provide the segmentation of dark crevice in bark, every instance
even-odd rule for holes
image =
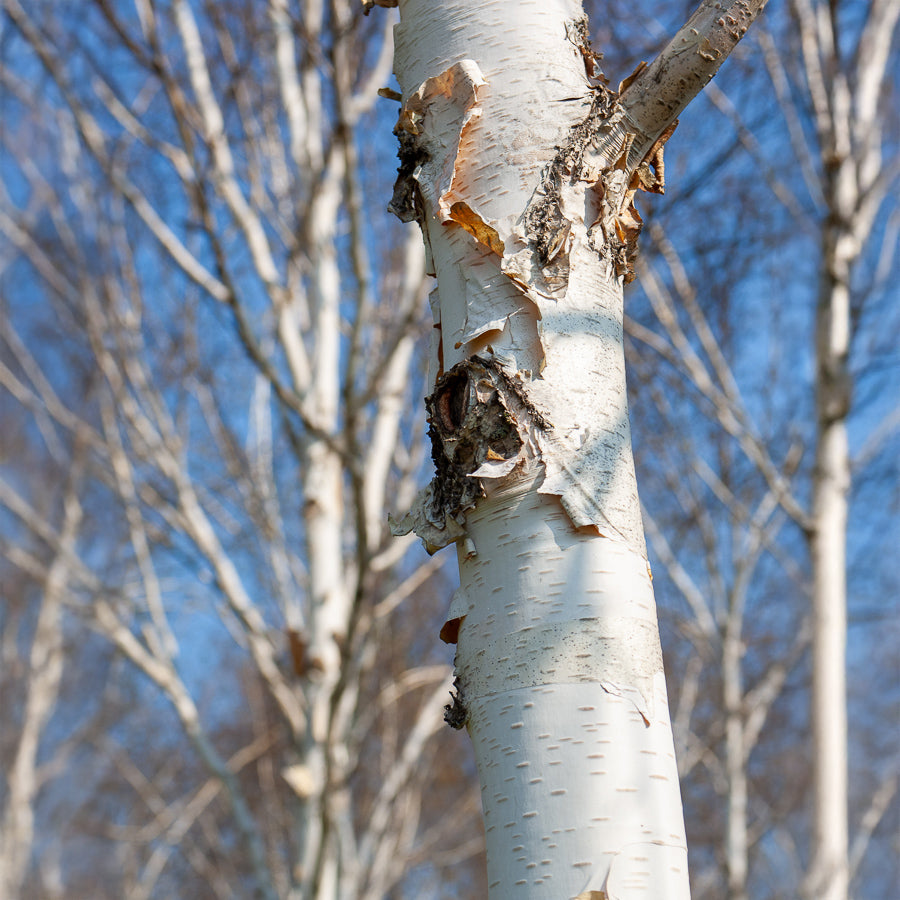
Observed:
[[[484,462],[510,460],[517,456],[522,448],[525,434],[531,426],[545,428],[545,421],[527,398],[523,389],[495,360],[476,356],[459,363],[437,381],[434,393],[426,399],[433,461],[436,473],[431,485],[431,513],[434,518],[458,516],[484,494],[480,480],[471,476]]]
[[[564,245],[569,229],[569,222],[562,212],[560,191],[565,184],[579,179],[585,153],[598,136],[603,134],[607,122],[615,108],[616,94],[601,84],[594,87],[595,94],[589,114],[583,121],[573,126],[565,143],[557,148],[557,153],[544,171],[541,184],[535,193],[525,213],[525,221],[527,232],[534,243],[541,266],[545,268],[551,265]]]
[[[450,691],[451,703],[444,706],[444,721],[453,729],[460,730],[465,727],[466,722],[468,718],[468,713],[458,675],[454,680],[454,688]]]

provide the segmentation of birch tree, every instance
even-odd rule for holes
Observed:
[[[799,31],[805,78],[815,122],[815,137],[822,165],[816,183],[822,215],[822,276],[817,300],[815,330],[817,440],[811,504],[812,526],[809,539],[812,562],[813,657],[812,708],[814,731],[814,860],[807,894],[827,900],[846,900],[849,891],[848,790],[846,699],[846,545],[851,463],[846,424],[852,405],[851,344],[855,319],[859,314],[859,293],[854,291],[854,271],[870,236],[892,180],[882,167],[881,89],[900,11],[897,0],[874,2],[852,43],[841,39],[846,19],[838,5],[800,1],[791,6]]]
[[[685,838],[653,596],[634,477],[624,379],[621,289],[631,277],[641,219],[633,204],[637,190],[663,190],[662,149],[682,109],[709,80],[763,5],[704,3],[656,60],[610,89],[588,40],[581,4],[427,3],[401,1],[395,64],[402,104],[397,127],[401,165],[391,209],[404,219],[418,219],[438,287],[432,298],[435,326],[432,356],[433,390],[427,402],[437,475],[396,530],[417,532],[431,551],[455,542],[461,581],[441,636],[456,645],[456,692],[446,718],[472,735],[481,783],[487,843],[489,896],[568,897],[688,896]]]
[[[435,343],[430,386],[424,387],[413,348],[424,303],[420,239],[384,222],[392,154],[373,151],[372,135],[396,122],[396,107],[374,95],[386,82],[393,12],[364,17],[361,3],[270,2],[162,2],[57,4],[4,2],[0,33],[0,644],[0,894],[23,898],[252,896],[479,897],[487,895],[462,734],[436,733],[450,682],[427,638],[440,604],[442,553],[425,562],[384,533],[385,507],[404,509],[420,474],[416,403],[462,357],[503,363],[503,355],[550,361],[550,376],[579,356],[557,333],[567,299],[512,293],[481,221],[496,204],[528,208],[514,174],[524,147],[537,185],[568,125],[545,125],[539,141],[487,121],[496,84],[532,117],[584,119],[597,91],[555,85],[560,100],[531,104],[533,47],[496,23],[520,9],[503,10],[459,56],[490,66],[473,48],[485,37],[528,48],[480,87],[455,156],[463,160],[448,196],[452,223],[425,222],[436,243],[452,239],[470,304],[464,322],[444,294],[432,298],[458,335]],[[848,600],[860,634],[851,658],[849,872],[855,895],[887,896],[898,873],[888,826],[897,819],[889,693],[880,677],[897,662],[886,625],[896,588],[887,476],[896,479],[896,305],[889,302],[896,272],[895,64],[863,12],[887,27],[890,4],[839,4],[768,13],[665,146],[675,191],[644,205],[667,230],[645,229],[627,309],[637,469],[668,657],[676,758],[684,796],[694,898],[816,896],[823,876],[810,858],[812,746],[807,732],[810,492],[814,449],[809,302],[818,277],[820,234],[839,218],[822,199],[828,151],[821,154],[808,86],[844,79],[852,94],[881,67],[872,153],[865,155],[862,206],[882,200],[851,266],[851,490]],[[593,22],[618,81],[663,31],[646,6],[610,2]],[[520,429],[542,460],[549,438],[502,384],[496,390],[525,422],[493,429],[481,467],[500,468]],[[520,574],[530,555],[498,575],[551,605],[577,562],[556,560]],[[509,164],[493,182],[500,196],[472,202],[470,186],[488,136]],[[518,486],[489,479],[494,524],[478,525],[482,567],[501,518],[525,529],[506,499]],[[282,704],[313,699],[328,728],[297,739]],[[582,225],[565,225],[544,279],[565,278],[554,264],[584,259]],[[324,673],[309,645],[312,619],[324,624],[328,607],[353,639],[316,632],[338,666]],[[813,45],[838,31],[840,52],[803,53],[797,18],[814,12]],[[627,202],[593,234],[594,249],[635,225]],[[604,178],[583,202],[563,172],[564,214],[605,200]],[[560,59],[600,70],[572,28]],[[512,381],[546,423],[561,413],[531,392],[526,373]],[[312,569],[320,585],[344,575],[319,611],[309,603]],[[407,174],[432,171],[405,128]],[[191,491],[217,545],[182,515]],[[616,284],[594,318],[601,333],[616,318]],[[547,530],[569,547],[569,518],[558,504]],[[306,515],[322,550],[341,554],[310,563]],[[268,244],[277,279],[268,283],[256,268]],[[629,723],[616,733],[618,762],[628,753]],[[309,409],[338,410],[324,429]],[[470,579],[456,606],[481,598]],[[465,403],[446,403],[443,415],[459,419]],[[450,719],[465,719],[466,686]],[[588,269],[569,291],[577,307]],[[338,481],[317,478],[337,458]],[[247,621],[233,613],[243,587]],[[608,652],[614,635],[587,638]],[[596,608],[621,612],[607,593]],[[507,302],[495,315],[479,298]],[[312,775],[324,759],[327,782]]]

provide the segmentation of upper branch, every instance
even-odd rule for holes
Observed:
[[[698,8],[651,64],[638,72],[621,96],[622,126],[634,137],[629,150],[627,163],[629,171],[637,169],[657,140],[713,77],[766,4],[768,0],[704,0]]]

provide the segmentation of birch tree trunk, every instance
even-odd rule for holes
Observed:
[[[686,844],[655,609],[633,466],[625,387],[622,323],[623,283],[630,280],[641,220],[633,202],[636,190],[663,191],[662,147],[679,113],[717,70],[763,3],[703,4],[656,61],[611,91],[587,39],[587,20],[576,0],[510,4],[406,0],[396,34],[395,69],[403,94],[398,127],[401,167],[391,207],[403,220],[418,219],[437,281],[433,359],[434,390],[427,402],[437,474],[397,531],[415,530],[431,550],[456,542],[461,582],[441,637],[457,644],[457,690],[447,721],[471,733],[481,781],[491,898],[616,898],[689,895]]]
[[[81,460],[75,460],[70,484],[66,486],[60,549],[49,565],[27,663],[27,689],[12,763],[6,776],[5,810],[0,821],[0,897],[16,897],[21,895],[35,838],[34,800],[39,788],[38,761],[41,736],[58,700],[62,681],[64,652],[63,648],[62,599],[67,581],[72,575],[68,556],[74,546],[82,516],[82,510],[76,498]]]
[[[882,165],[881,95],[900,10],[898,0],[874,0],[853,46],[844,47],[839,39],[844,22],[839,5],[807,0],[794,0],[791,7],[799,30],[806,85],[813,110],[821,162],[822,268],[815,317],[815,392],[817,436],[811,498],[812,527],[809,534],[812,569],[813,651],[812,673],[813,773],[813,856],[807,894],[822,900],[846,900],[849,892],[846,644],[847,634],[847,524],[852,470],[846,424],[852,408],[851,345],[855,318],[860,316],[862,300],[854,294],[853,273],[873,232],[877,217],[891,186]]]

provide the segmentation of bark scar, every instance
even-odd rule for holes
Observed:
[[[547,423],[528,398],[523,385],[513,376],[504,371],[500,362],[491,358],[473,356],[458,363],[438,379],[433,393],[426,400],[435,474],[431,482],[419,495],[412,510],[400,523],[392,522],[392,529],[396,535],[416,531],[431,553],[464,536],[465,513],[485,493],[481,479],[502,477],[513,471],[525,457],[524,448],[531,441],[534,430],[546,430]]]
[[[540,417],[525,398],[524,393],[494,360],[475,356],[458,364],[438,380],[434,393],[426,401],[429,416],[432,456],[436,471],[432,486],[432,514],[456,516],[474,503],[484,492],[479,479],[470,477],[487,461],[510,460],[517,456],[523,444],[519,421],[508,398],[511,394],[530,410],[532,417]]]
[[[468,717],[468,710],[465,704],[463,693],[460,684],[460,680],[458,676],[454,678],[454,686],[450,693],[451,697],[451,703],[444,706],[444,721],[452,728],[459,730],[465,727]]]

